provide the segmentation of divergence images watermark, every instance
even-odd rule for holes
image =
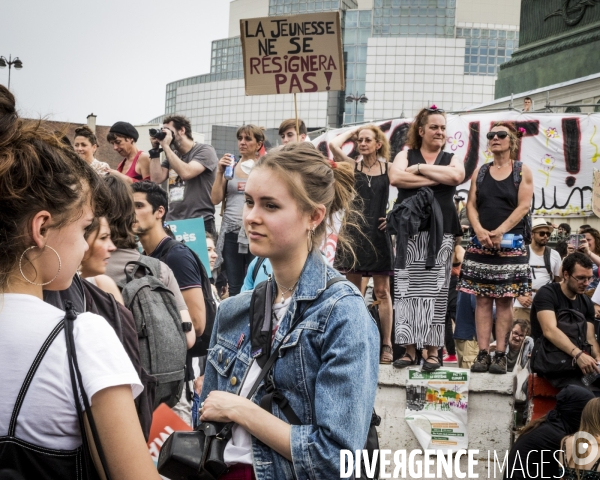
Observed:
[[[374,450],[371,455],[367,450],[358,450],[354,452],[347,450],[340,450],[340,478],[360,477],[363,473],[370,478],[374,477],[377,465],[379,465],[379,478],[409,479],[418,479],[422,478],[437,479],[446,477],[463,479],[490,478],[503,478],[560,479],[565,475],[563,455],[560,450],[529,450],[525,456],[517,451],[513,457],[509,459],[509,452],[487,451],[487,475],[475,473],[475,467],[486,462],[484,453],[482,460],[477,449],[462,449],[455,452],[448,450],[418,449],[410,451],[402,450],[383,450]],[[572,460],[579,468],[589,464],[597,457],[599,449],[596,439],[588,432],[577,432],[572,438]],[[555,471],[558,464],[558,477],[549,473]],[[463,456],[466,460],[466,465],[460,465]]]

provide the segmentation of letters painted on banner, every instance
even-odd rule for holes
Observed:
[[[311,14],[245,19],[240,20],[240,25],[246,95],[283,94],[310,92],[344,90],[344,70],[339,11]]]
[[[522,113],[506,111],[502,112],[447,115],[447,138],[446,151],[453,153],[464,159],[466,174],[465,180],[456,190],[465,197],[469,190],[471,177],[475,169],[484,163],[493,161],[493,156],[487,146],[486,134],[496,121],[509,121],[526,131],[521,139],[517,158],[532,170],[534,181],[534,215],[572,216],[588,216],[592,214],[592,202],[593,170],[600,157],[600,114],[589,114]],[[405,146],[411,119],[396,119],[376,123],[386,134],[391,143],[392,160]],[[327,143],[345,129],[329,131],[312,141],[318,149],[331,158]],[[359,155],[352,142],[347,142],[344,149],[349,156],[354,158]]]

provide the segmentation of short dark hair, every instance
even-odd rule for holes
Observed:
[[[296,131],[296,118],[286,119],[280,124],[278,134],[281,136],[288,130],[292,128]],[[300,135],[307,134],[307,129],[305,124],[303,120],[299,119],[298,122],[298,129]]]
[[[518,325],[526,337],[529,334],[530,328],[529,322],[525,320],[519,319],[518,319],[514,321],[511,329]]]
[[[554,248],[559,254],[562,260],[567,254],[568,252],[568,246],[566,240],[561,240],[556,243],[556,244]]]
[[[563,271],[571,275],[576,265],[580,265],[582,267],[586,269],[593,269],[593,263],[590,258],[586,255],[580,252],[574,252],[574,253],[567,255],[563,261],[562,265]]]
[[[525,98],[524,96],[524,101],[527,100],[532,101],[531,97],[527,96]]]
[[[111,207],[106,216],[111,232],[111,240],[118,249],[131,249],[138,248],[133,230],[133,224],[135,221],[135,210],[132,192],[128,185],[118,177],[112,175],[108,175],[103,178],[111,197],[112,203]]]
[[[75,129],[75,137],[80,136],[88,139],[91,145],[95,145],[98,146],[98,143],[96,135],[94,134],[90,128],[86,126],[82,126]]]
[[[568,234],[570,234],[571,230],[571,228],[569,224],[567,223],[562,223],[557,227],[560,229],[562,228]]]
[[[580,225],[579,228],[580,230],[585,229],[591,228],[591,225],[587,224],[582,224],[584,225]]]
[[[163,120],[163,124],[173,123],[173,125],[177,131],[184,127],[185,130],[185,134],[188,139],[193,140],[191,124],[189,120],[185,117],[180,115],[170,115]]]
[[[156,212],[161,205],[165,211],[165,215],[168,210],[168,197],[166,192],[156,183],[149,181],[142,181],[131,184],[131,188],[134,193],[145,193],[147,201],[152,207],[152,211]]]

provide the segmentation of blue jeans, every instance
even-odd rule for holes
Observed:
[[[237,240],[239,235],[236,231],[225,234],[222,256],[225,264],[225,270],[228,278],[229,292],[230,297],[234,296],[240,293],[243,284],[247,269],[254,257],[250,252],[243,254],[238,252],[239,245]]]

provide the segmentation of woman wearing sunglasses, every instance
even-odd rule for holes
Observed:
[[[473,173],[467,205],[468,216],[475,235],[468,244],[459,282],[459,290],[476,295],[476,325],[479,353],[471,368],[471,372],[507,373],[507,364],[505,339],[511,328],[513,320],[512,304],[515,297],[528,296],[531,291],[531,279],[529,263],[525,244],[501,247],[504,234],[524,235],[527,215],[530,208],[533,194],[533,182],[531,169],[516,160],[522,130],[517,131],[512,123],[498,121],[487,135],[489,149],[494,155],[494,161],[483,165]],[[496,303],[496,327],[497,349],[492,363],[489,353],[490,336],[493,323],[491,310]]]
[[[429,187],[440,208],[442,235],[437,235],[438,221],[431,221],[429,228],[419,232],[414,238],[401,234],[407,229],[407,225],[397,225],[397,256],[401,245],[406,252],[403,258],[407,261],[395,262],[395,325],[397,342],[406,346],[406,354],[392,363],[396,368],[403,368],[417,363],[416,349],[427,348],[427,357],[423,366],[425,371],[432,371],[442,366],[437,351],[444,345],[445,333],[445,323],[451,268],[451,261],[456,237],[460,237],[462,232],[454,202],[457,187],[465,178],[463,159],[443,150],[446,143],[446,120],[444,111],[434,106],[420,110],[410,128],[407,143],[410,149],[399,153],[395,159],[389,174],[391,184],[398,187],[399,192],[396,204],[402,207],[402,203],[426,191],[421,187]],[[430,250],[430,234],[436,241]]]

